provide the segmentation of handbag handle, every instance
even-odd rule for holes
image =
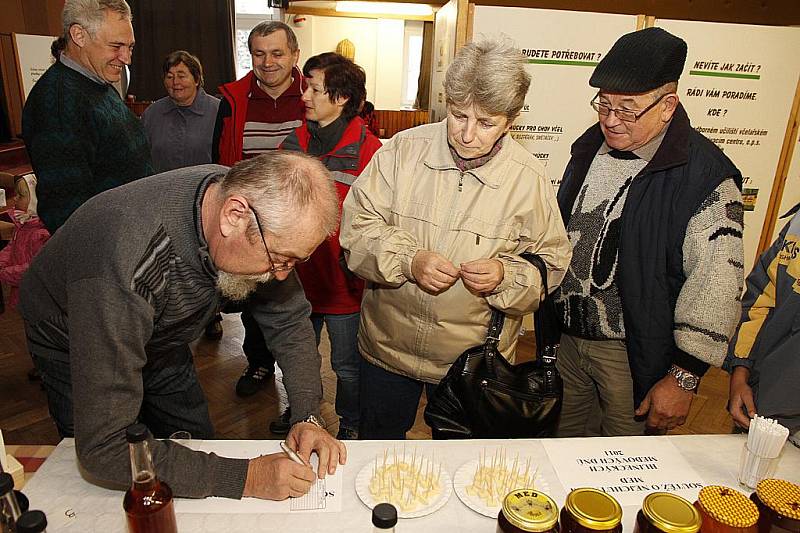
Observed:
[[[537,353],[544,363],[550,364],[555,363],[560,342],[560,325],[556,313],[555,304],[549,294],[547,278],[547,271],[545,262],[540,256],[530,253],[524,253],[520,256],[532,263],[539,271],[541,276],[544,295],[539,305],[539,309],[534,314],[534,328],[536,337]]]
[[[534,325],[537,348],[537,355],[542,358],[543,362],[551,364],[555,362],[560,341],[560,334],[554,313],[554,304],[549,296],[546,265],[544,261],[538,254],[525,252],[519,255],[538,269],[541,277],[544,295],[540,301],[539,310],[534,313]],[[493,308],[490,323],[484,346],[484,355],[488,371],[494,375],[494,355],[497,348],[504,323],[505,313]]]

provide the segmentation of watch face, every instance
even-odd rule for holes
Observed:
[[[694,390],[697,386],[698,382],[697,378],[693,375],[689,374],[690,375],[685,375],[681,377],[680,383],[681,387],[687,390]]]

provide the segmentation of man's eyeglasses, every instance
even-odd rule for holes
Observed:
[[[264,232],[260,222],[260,218],[256,210],[250,205],[250,209],[253,213],[268,259],[271,265],[269,271],[271,273],[289,271],[293,269],[298,264],[306,262],[310,259],[310,255],[304,258],[291,258],[285,261],[277,262],[274,260],[264,238]]]
[[[654,107],[665,97],[672,93],[664,94],[648,106],[638,112],[630,110],[620,109],[615,109],[606,104],[599,102],[600,93],[597,93],[590,103],[593,109],[601,116],[608,116],[610,112],[614,112],[615,116],[620,120],[625,122],[634,123],[642,116]]]

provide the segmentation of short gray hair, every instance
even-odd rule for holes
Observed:
[[[291,231],[304,221],[308,221],[326,236],[333,234],[339,226],[339,207],[338,196],[329,172],[319,160],[300,152],[278,150],[265,153],[254,158],[238,162],[222,179],[220,184],[223,195],[242,194],[258,211],[261,224],[272,233],[279,234]]]
[[[283,30],[285,32],[289,49],[292,52],[296,52],[299,48],[297,37],[291,28],[285,23],[277,21],[262,21],[252,29],[248,37],[248,48],[252,53],[252,41],[254,37],[265,37],[277,31]]]
[[[64,3],[64,10],[61,15],[61,22],[63,29],[65,39],[69,37],[69,30],[73,24],[79,24],[84,27],[89,34],[94,37],[105,19],[106,11],[119,14],[120,18],[127,17],[128,20],[132,21],[131,8],[125,0],[66,0]]]
[[[512,121],[521,110],[532,78],[525,70],[526,59],[516,46],[509,40],[485,40],[466,44],[456,54],[454,60],[447,71],[444,84],[447,103],[462,106],[473,104],[489,115],[504,115]]]

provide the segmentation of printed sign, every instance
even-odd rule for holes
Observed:
[[[582,487],[591,487],[599,489],[614,497],[622,505],[640,505],[644,497],[651,492],[661,491],[675,493],[693,502],[705,483],[672,443],[666,439],[654,437],[615,437],[602,439],[577,438],[542,441],[551,463],[558,466],[556,472],[566,491]]]

